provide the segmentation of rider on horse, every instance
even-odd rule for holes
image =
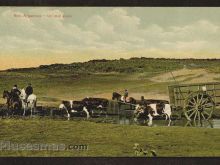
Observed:
[[[33,94],[33,89],[31,85],[31,83],[29,83],[25,90],[26,96],[25,100],[27,103],[27,97],[28,99],[29,95]]]
[[[12,99],[19,99],[19,96],[21,93],[17,86],[18,85],[14,85],[11,91],[11,92]]]
[[[8,106],[13,106],[17,103],[17,107],[18,106],[17,108],[22,107],[21,106],[22,104],[20,98],[21,91],[19,90],[17,85],[14,85],[11,90],[11,93],[9,93],[9,99],[7,101]],[[12,107],[14,108],[16,107]]]

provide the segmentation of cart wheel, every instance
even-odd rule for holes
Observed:
[[[213,128],[213,121],[209,120],[199,120],[201,121],[197,120],[198,121],[194,120],[192,121],[187,121],[185,125],[185,127],[200,127],[209,128]]]
[[[213,100],[210,95],[207,94],[203,92],[195,92],[190,94],[185,101],[184,109],[184,113],[188,121],[189,120],[207,120],[211,118],[213,111],[215,107],[214,101]]]

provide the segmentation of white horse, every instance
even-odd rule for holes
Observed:
[[[26,95],[27,95],[24,88],[23,90],[22,88],[20,96],[22,103],[22,105],[24,109],[23,116],[25,116],[26,109],[27,110],[30,106],[31,112],[31,117],[32,115],[33,110],[37,109],[36,108],[37,99],[36,95],[32,94],[28,96],[27,101],[25,101]]]

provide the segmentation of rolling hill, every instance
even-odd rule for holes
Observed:
[[[129,90],[129,95],[138,99],[142,96],[151,99],[169,99],[168,95],[167,86],[176,83],[173,78],[180,83],[192,83],[220,81],[220,59],[172,59],[136,58],[132,58],[130,59],[108,60],[103,59],[101,60],[94,60],[86,62],[66,64],[60,64],[44,65],[34,68],[26,68],[10,69],[0,72],[0,91],[6,90],[10,90],[13,85],[17,84],[20,88],[24,88],[30,81],[33,85],[34,89],[34,93],[38,96],[39,104],[46,105],[57,105],[64,99],[78,100],[88,96],[89,97],[101,97],[111,99],[112,91],[123,92],[125,88]],[[0,103],[4,103],[6,101],[0,98]],[[172,77],[171,72],[172,72],[174,77]]]

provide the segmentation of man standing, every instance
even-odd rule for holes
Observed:
[[[27,100],[29,96],[29,95],[33,94],[33,89],[31,85],[31,83],[29,83],[25,90],[26,96],[25,100],[26,100],[27,103]]]

